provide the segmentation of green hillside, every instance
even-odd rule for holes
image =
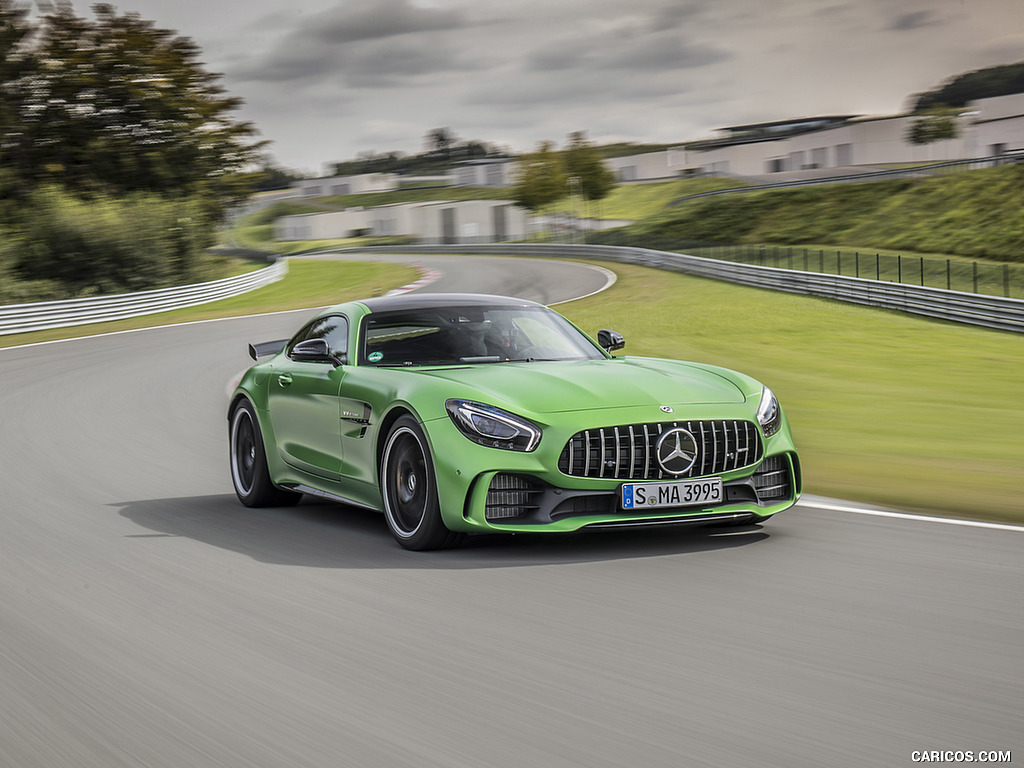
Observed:
[[[691,201],[657,213],[625,230],[631,235],[731,243],[817,244],[959,255],[964,257],[1024,262],[1024,166],[1012,165],[997,168],[960,172],[935,178],[895,180],[725,195]]]
[[[606,198],[585,205],[580,213],[594,218],[636,220],[652,215],[664,209],[669,203],[681,197],[725,189],[746,186],[743,182],[721,177],[703,177],[654,182],[617,184]],[[546,212],[562,212],[572,210],[574,202],[567,196],[547,207]]]

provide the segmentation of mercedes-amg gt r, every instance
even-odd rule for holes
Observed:
[[[513,298],[463,294],[410,294],[345,303],[323,311],[290,339],[249,346],[256,363],[244,375],[229,405],[230,472],[237,497],[247,506],[287,505],[307,494],[383,512],[389,531],[403,547],[422,550],[450,546],[467,533],[551,532],[685,524],[744,524],[760,522],[796,503],[801,490],[800,464],[785,414],[771,390],[744,374],[706,364],[611,354],[625,344],[614,331],[600,330],[596,342],[556,312],[536,303]]]

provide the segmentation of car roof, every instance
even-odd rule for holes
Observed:
[[[399,295],[364,299],[359,302],[374,313],[395,310],[407,310],[462,306],[479,306],[488,307],[505,306],[534,307],[543,305],[524,299],[495,295],[463,293],[410,293]]]

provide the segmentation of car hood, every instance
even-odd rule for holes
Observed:
[[[695,364],[678,361],[640,358],[618,358],[609,360],[486,364],[454,368],[420,370],[419,373],[450,381],[458,386],[452,388],[452,397],[483,400],[495,405],[540,414],[647,405],[672,405],[730,403],[743,403],[745,397],[738,384],[723,375]]]

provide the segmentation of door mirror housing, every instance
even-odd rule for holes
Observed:
[[[598,343],[606,352],[610,353],[615,350],[622,349],[625,345],[625,340],[622,335],[615,331],[606,329],[603,329],[598,331]]]
[[[305,340],[294,345],[291,350],[289,356],[292,360],[306,362],[317,362],[330,363],[336,366],[342,365],[346,362],[345,358],[334,355],[330,352],[329,346],[326,340],[318,338]]]

